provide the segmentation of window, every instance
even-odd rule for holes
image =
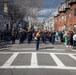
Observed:
[[[76,33],[76,24],[74,24],[74,30]]]
[[[74,10],[74,16],[76,16],[76,7]]]

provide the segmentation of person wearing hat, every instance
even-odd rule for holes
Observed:
[[[29,27],[27,33],[27,38],[28,44],[30,44],[31,38],[31,31]]]
[[[11,38],[12,36],[11,41],[12,39],[12,44],[15,44],[15,38],[16,36],[14,28],[11,33]]]
[[[24,29],[20,28],[19,33],[19,44],[23,43],[23,30]]]
[[[47,30],[45,30],[44,33],[44,43],[46,44],[47,32]]]

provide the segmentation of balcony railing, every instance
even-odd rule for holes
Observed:
[[[76,0],[69,0],[69,4],[71,4],[76,3]]]
[[[60,7],[58,11],[59,11],[59,13],[66,11],[65,10],[65,6],[64,5]]]

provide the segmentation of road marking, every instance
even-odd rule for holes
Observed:
[[[51,54],[50,52],[50,55],[54,60],[58,66],[59,67],[65,67],[65,66],[59,59],[55,54]]]
[[[36,48],[12,48],[9,50],[36,50]],[[43,48],[45,49],[39,49],[42,50],[46,50],[57,51],[65,51],[65,49],[49,49]]]
[[[36,50],[36,48],[12,48],[9,50]]]
[[[14,53],[5,63],[2,67],[9,67],[17,56],[18,54],[19,53]]]
[[[75,60],[76,60],[76,57],[74,55],[70,54],[68,54],[69,56]]]
[[[37,66],[38,65],[37,60],[37,53],[32,53],[31,62],[31,66]]]
[[[64,67],[52,66],[27,66],[23,65],[25,66],[12,66],[0,67],[0,69],[58,69],[71,70],[76,70],[76,67]]]
[[[51,54],[49,53],[54,54],[66,55],[71,54],[76,55],[76,53],[65,53],[53,52],[0,52],[0,54],[14,54],[12,53],[24,54],[36,53],[43,54]]]
[[[71,50],[75,52],[76,52],[76,50]]]
[[[0,50],[9,50],[9,48],[1,48]]]
[[[37,52],[32,52],[31,63],[32,64],[28,66],[22,65],[18,66],[14,65],[16,66],[11,66],[12,63],[18,55],[20,53],[16,52],[5,62],[6,63],[2,66],[0,66],[0,69],[44,69],[42,68],[47,69],[58,69],[71,70],[76,70],[76,67],[72,67],[66,66],[62,63],[56,55],[55,56],[56,52],[55,54],[53,53],[49,53],[52,58],[53,58],[57,65],[58,66],[48,66],[38,65],[37,61],[38,63],[37,58],[37,53],[39,52],[35,53]],[[70,56],[74,59],[76,60],[76,56],[75,58],[72,54],[67,54]],[[25,54],[26,54],[26,53],[25,52]],[[42,52],[42,54],[43,54],[43,53]],[[59,54],[60,54],[60,53],[59,52]]]

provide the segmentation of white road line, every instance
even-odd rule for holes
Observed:
[[[36,50],[36,48],[12,48],[9,50]]]
[[[27,66],[23,65],[25,66],[12,66],[0,67],[0,69],[44,69],[42,68],[47,69],[58,69],[71,70],[75,70],[76,72],[76,67],[64,67],[52,66]]]
[[[45,50],[56,51],[65,51],[65,49],[43,49],[41,50]]]
[[[50,53],[51,56],[54,60],[58,66],[59,67],[65,67],[65,66],[59,59],[55,54],[52,54]]]
[[[76,52],[76,50],[71,50],[75,52]]]
[[[2,67],[9,67],[17,56],[18,54],[19,53],[14,53],[5,63]]]
[[[51,54],[49,53],[54,54],[66,55],[71,54],[76,55],[76,53],[65,53],[53,52],[0,52],[0,54],[14,54],[12,53],[24,54],[36,53],[45,54]]]
[[[69,56],[75,60],[76,60],[76,57],[74,55],[70,54],[68,54]]]
[[[10,48],[4,48],[0,49],[1,50],[3,50],[7,49],[8,50]]]
[[[31,66],[33,66],[33,67],[38,65],[37,62],[37,53],[32,53],[31,62]]]
[[[12,48],[9,50],[36,50],[36,48]],[[65,51],[65,49],[40,49],[42,50],[46,50],[57,51]]]

